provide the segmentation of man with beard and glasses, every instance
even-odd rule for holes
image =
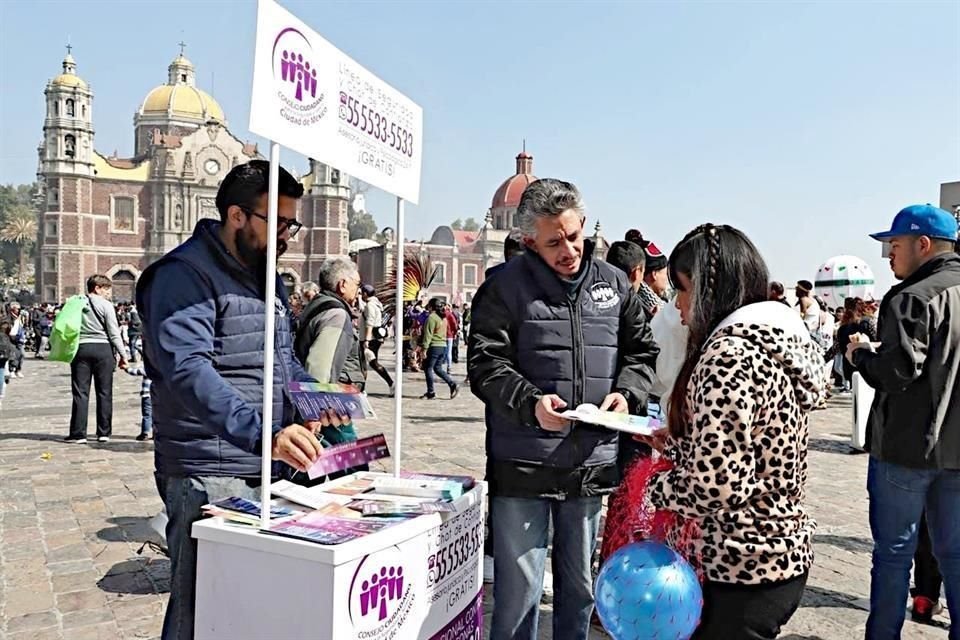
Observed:
[[[136,303],[142,317],[146,373],[152,381],[156,482],[169,519],[166,530],[171,562],[171,590],[162,633],[164,639],[191,639],[194,631],[196,544],[189,534],[193,523],[201,518],[202,505],[232,496],[259,500],[261,465],[264,340],[268,231],[268,161],[256,160],[233,168],[220,185],[216,199],[220,220],[200,219],[190,239],[144,270],[137,287]],[[290,381],[313,381],[294,357],[290,317],[285,288],[277,277],[274,304],[277,315],[274,350],[272,448],[275,475],[308,468],[321,453],[316,433],[322,426],[343,424],[350,420],[327,414],[321,422],[300,424],[286,389]],[[294,217],[304,188],[286,170],[279,168],[277,254],[282,256],[289,240],[302,226]]]

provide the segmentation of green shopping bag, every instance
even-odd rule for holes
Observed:
[[[78,350],[84,310],[88,303],[88,297],[81,295],[77,295],[68,299],[56,317],[51,331],[50,342],[50,360],[68,363],[72,362]]]

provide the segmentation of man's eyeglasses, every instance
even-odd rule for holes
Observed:
[[[278,216],[278,233],[282,233],[285,228],[289,231],[289,235],[292,239],[296,235],[303,226],[304,225],[295,219],[282,217]],[[244,207],[240,207],[246,214],[260,219],[267,223],[269,220],[267,216],[252,210]]]

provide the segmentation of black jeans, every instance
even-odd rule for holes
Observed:
[[[96,415],[98,437],[109,437],[112,432],[112,394],[113,376],[116,360],[110,345],[103,343],[89,343],[80,345],[76,355],[71,363],[72,407],[70,425],[70,437],[86,437],[90,386],[92,378],[95,387],[97,400]]]
[[[790,619],[799,606],[808,577],[806,573],[782,582],[758,585],[738,585],[707,581],[703,586],[704,601],[701,624],[690,640],[772,640],[778,637],[782,626]]]
[[[368,346],[374,357],[369,364],[370,368],[377,372],[380,376],[389,386],[393,386],[394,382],[388,372],[383,365],[379,363],[379,352],[382,345],[382,341],[376,340],[368,342]]]

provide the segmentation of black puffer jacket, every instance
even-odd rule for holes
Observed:
[[[583,403],[600,404],[608,393],[621,390],[634,408],[645,403],[658,353],[640,303],[620,271],[592,258],[592,245],[585,248],[583,280],[574,290],[532,251],[514,258],[475,295],[468,351],[468,373],[472,392],[486,403],[491,491],[493,495],[559,498],[598,495],[612,491],[619,481],[616,463],[618,433],[607,429],[580,423],[558,433],[540,429],[535,416],[535,405],[544,394],[558,394],[572,408]]]
[[[960,256],[950,252],[932,259],[886,294],[879,309],[879,339],[882,344],[875,354],[863,348],[854,352],[854,364],[867,383],[877,390],[868,421],[868,449],[872,455],[883,461],[913,468],[960,469],[960,368]]]

